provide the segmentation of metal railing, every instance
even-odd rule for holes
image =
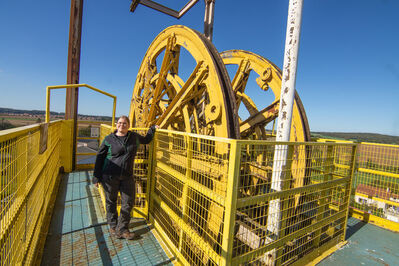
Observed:
[[[357,169],[353,182],[353,195],[351,203],[352,210],[351,213],[353,216],[395,231],[399,231],[399,145],[389,145],[369,143],[360,143],[357,156]]]
[[[83,122],[72,119],[74,122],[74,126],[71,134],[74,139],[73,139],[72,143],[77,146],[71,146],[67,148],[71,149],[72,154],[70,162],[71,164],[67,170],[68,172],[73,169],[79,170],[80,169],[86,169],[94,167],[94,160],[96,151],[92,149],[96,147],[94,144],[91,148],[88,144],[92,144],[90,140],[97,140],[97,148],[99,139],[98,137],[86,136],[79,136],[79,128]],[[117,97],[113,95],[94,87],[87,84],[67,84],[69,85],[64,85],[46,86],[46,112],[45,121],[46,123],[50,122],[50,107],[51,91],[55,89],[60,89],[77,88],[84,87],[109,97],[113,100],[112,121],[110,122],[111,126],[115,125],[116,98]],[[93,122],[85,121],[85,122],[93,125],[97,124],[99,129],[99,122]],[[89,140],[90,142],[86,142],[83,140]]]
[[[246,141],[209,137],[163,130],[158,130],[155,137],[154,158],[150,191],[149,219],[179,261],[186,265],[222,265],[261,264],[273,263],[279,265],[310,262],[322,253],[338,244],[344,244],[348,208],[356,147],[354,144],[320,143],[282,143],[259,141]],[[271,179],[275,148],[286,148],[288,156],[286,164],[283,168],[281,191],[273,191]],[[278,209],[268,207],[272,201],[278,202]]]
[[[142,145],[136,158],[134,171],[137,191],[133,217],[147,217],[179,262],[188,265],[228,265],[273,263],[277,265],[302,264],[313,260],[324,252],[344,243],[349,202],[353,215],[396,231],[399,202],[398,193],[399,161],[399,146],[368,143],[339,143],[335,142],[305,143],[249,141],[210,137],[158,129],[152,145]],[[36,264],[39,260],[59,180],[59,168],[70,165],[70,153],[63,153],[72,144],[71,133],[73,125],[71,121],[54,121],[0,132],[0,172],[1,176],[0,205],[0,265]],[[285,148],[288,156],[284,167],[279,191],[273,190],[272,177],[275,149]],[[112,131],[111,126],[101,125],[100,140]],[[270,208],[271,202],[277,202],[278,208]],[[147,129],[134,129],[144,135]]]
[[[0,175],[1,179],[0,202],[0,265],[28,265],[40,262],[40,253],[44,243],[46,230],[51,218],[51,211],[55,198],[59,181],[59,170],[61,166],[62,149],[65,144],[61,140],[63,132],[69,132],[70,123],[57,121],[47,124],[37,124],[16,129],[0,131]]]
[[[358,147],[355,172],[352,187],[352,195],[350,205],[350,214],[356,218],[366,221],[391,230],[399,232],[399,145],[380,144],[374,143],[360,142]],[[322,139],[319,141],[327,141],[342,142],[339,140],[330,140]]]

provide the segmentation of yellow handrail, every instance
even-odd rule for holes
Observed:
[[[50,120],[50,90],[55,89],[62,89],[80,87],[85,87],[105,95],[111,97],[113,100],[113,105],[112,124],[112,128],[114,127],[115,121],[116,100],[116,96],[113,95],[101,90],[87,84],[70,84],[66,85],[62,85],[48,86],[46,88],[46,118],[45,122],[48,123]]]

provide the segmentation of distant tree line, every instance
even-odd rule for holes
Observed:
[[[0,106],[0,114],[23,114],[36,115],[40,115],[44,116],[45,115],[45,111],[41,110],[23,110],[8,108],[1,108]],[[85,115],[79,114],[80,117],[85,118],[95,118],[95,120],[102,121],[110,121],[113,119],[109,116],[105,116],[89,115]],[[63,112],[55,112],[51,111],[50,114],[50,115],[54,115],[63,116],[66,114]]]
[[[0,106],[0,114],[22,114],[39,115],[45,115],[45,111],[41,110],[23,110],[8,108],[1,108]],[[62,112],[56,112],[50,111],[50,114],[53,115],[63,115],[66,113]]]
[[[393,136],[380,134],[370,133],[352,133],[330,132],[312,132],[312,137],[317,138],[328,138],[337,139],[348,140],[358,142],[371,142],[375,143],[392,144],[398,144],[399,146],[399,136]]]

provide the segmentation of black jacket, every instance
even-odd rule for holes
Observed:
[[[93,183],[101,182],[103,174],[114,176],[133,176],[133,168],[134,160],[139,144],[148,144],[153,138],[155,131],[155,126],[152,126],[147,132],[146,136],[142,136],[139,134],[134,132],[128,131],[127,135],[123,142],[115,134],[115,132],[110,134],[105,137],[101,145],[97,154],[93,176]]]

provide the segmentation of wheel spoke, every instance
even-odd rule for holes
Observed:
[[[203,67],[203,61],[200,61],[184,85],[173,99],[166,110],[162,113],[161,117],[157,120],[157,124],[161,127],[165,126],[171,117],[181,106],[182,101],[189,95],[195,86],[202,82],[204,78],[207,73],[207,67]]]
[[[244,121],[240,123],[240,133],[241,137],[245,137],[250,136],[255,131],[258,140],[266,137],[264,128],[268,123],[277,119],[279,106],[276,102],[280,96],[281,86],[281,71],[272,63],[266,59],[260,56],[247,51],[239,50],[231,50],[220,53],[225,65],[237,65],[238,69],[233,79],[232,85],[236,98],[236,102],[239,107],[242,101],[250,116]],[[310,131],[305,112],[303,106],[297,93],[295,93],[295,99],[293,109],[291,135],[290,140],[295,141],[305,141],[310,140]],[[254,102],[245,90],[250,72],[254,72],[260,76],[255,80],[261,90],[266,91],[270,89],[274,95],[274,102],[268,106],[259,111]],[[258,127],[264,130],[257,130]]]
[[[249,118],[244,121],[240,123],[240,132],[244,135],[249,135],[244,133],[248,131],[252,132],[255,127],[259,125],[265,125],[278,117],[279,103],[279,101],[275,101],[270,105],[262,110],[249,117]]]

